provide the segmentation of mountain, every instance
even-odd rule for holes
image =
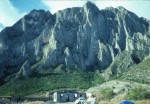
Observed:
[[[89,70],[91,71],[98,70],[101,72],[106,71],[108,78],[112,76],[127,70],[134,65],[137,64],[150,57],[150,22],[144,18],[140,18],[135,14],[129,11],[122,7],[114,8],[110,7],[103,10],[99,10],[97,6],[91,2],[87,2],[83,7],[79,7],[69,8],[59,11],[52,15],[49,11],[39,10],[33,10],[22,18],[16,23],[12,26],[6,28],[0,32],[0,76],[1,78],[6,76],[27,69],[22,69],[24,64],[28,61],[30,63],[27,70],[35,70],[39,72],[45,69],[52,70],[60,65],[64,65],[69,68],[77,68],[83,70]]]

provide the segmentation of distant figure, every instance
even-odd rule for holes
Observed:
[[[91,94],[91,95],[87,100],[87,104],[97,104],[97,103],[95,95]]]

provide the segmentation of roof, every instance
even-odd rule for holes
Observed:
[[[64,90],[62,91],[57,91],[54,93],[80,93],[76,90]]]

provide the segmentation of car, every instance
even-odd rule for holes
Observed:
[[[86,102],[86,98],[85,97],[82,97],[78,98],[75,102],[75,104],[85,104]]]

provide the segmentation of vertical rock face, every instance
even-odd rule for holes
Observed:
[[[0,73],[0,78],[3,78],[4,76],[3,70],[1,68]]]
[[[31,65],[35,66],[34,68],[40,69],[44,68],[46,69],[56,67],[61,64],[63,64],[69,67],[73,67],[87,70],[102,69],[109,67],[111,63],[115,61],[116,55],[121,53],[125,50],[130,52],[138,50],[142,50],[144,54],[144,58],[148,58],[150,51],[149,47],[150,39],[150,30],[149,21],[143,18],[139,18],[138,16],[122,7],[114,8],[107,8],[104,10],[99,10],[96,5],[88,1],[82,8],[77,8],[79,7],[65,9],[57,12],[53,15],[48,12],[41,10],[34,10],[24,17],[11,27],[4,28],[0,34],[0,71],[3,67],[7,71],[14,70],[14,72],[19,70],[19,69],[25,61],[25,60],[29,60]]]

